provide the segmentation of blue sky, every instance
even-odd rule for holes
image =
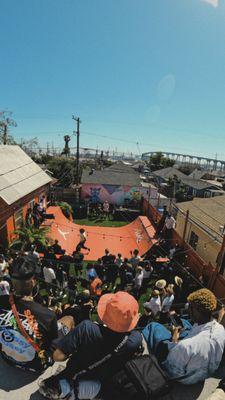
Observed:
[[[165,150],[212,156],[225,159],[225,0],[99,0],[1,0],[0,47],[1,51],[0,66],[0,110],[12,110],[18,126],[10,130],[17,139],[38,136],[42,147],[53,141],[56,146],[63,145],[63,133],[71,133],[75,127],[72,114],[81,118],[81,146],[103,149],[117,149],[123,151],[141,152],[155,150]],[[71,145],[75,145],[75,136]]]

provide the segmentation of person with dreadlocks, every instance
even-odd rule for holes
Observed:
[[[170,377],[175,379],[184,384],[193,384],[206,379],[216,371],[221,362],[225,345],[225,331],[224,327],[212,318],[212,312],[216,310],[217,304],[216,298],[210,290],[206,289],[200,289],[190,294],[188,298],[190,315],[190,319],[193,325],[188,320],[181,319],[182,326],[172,326],[172,333],[162,325],[154,322],[150,323],[142,332],[147,342],[149,351],[153,352],[156,356],[161,365],[166,371]]]

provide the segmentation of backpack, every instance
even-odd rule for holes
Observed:
[[[114,376],[110,382],[110,384],[105,387],[103,391],[103,397],[109,400],[117,399],[118,400],[150,400],[161,399],[163,395],[168,395],[172,388],[172,386],[168,378],[164,372],[160,367],[154,355],[148,355],[138,356],[128,361],[125,365],[122,371],[121,371]]]

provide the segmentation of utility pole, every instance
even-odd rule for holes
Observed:
[[[79,158],[80,154],[79,147],[80,129],[80,124],[81,122],[79,117],[77,118],[73,117],[75,116],[73,114],[72,119],[77,122],[77,129],[76,133],[77,137],[77,143],[76,160],[76,183],[78,187],[79,185]]]
[[[77,198],[77,202],[79,202],[79,182],[80,184],[79,177],[79,167],[80,149],[80,125],[81,121],[79,117],[76,118],[73,114],[72,118],[77,124],[76,137],[77,135],[77,143],[76,160],[76,186],[77,186],[76,190]]]

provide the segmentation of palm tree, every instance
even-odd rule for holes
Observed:
[[[49,228],[40,226],[42,227],[37,228],[32,225],[31,226],[27,226],[23,225],[18,229],[14,231],[14,233],[16,237],[11,244],[10,247],[18,247],[23,251],[29,248],[33,244],[35,244],[45,248],[48,243],[47,233],[49,232]]]

